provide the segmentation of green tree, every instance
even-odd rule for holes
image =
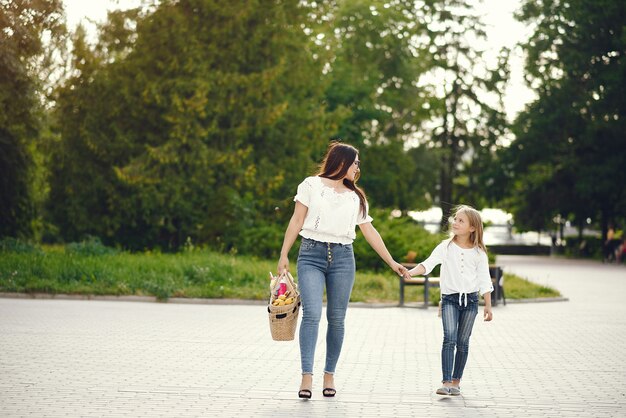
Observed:
[[[392,2],[378,1],[346,0],[340,2],[329,26],[332,31],[329,35],[334,54],[331,66],[331,82],[327,91],[328,108],[346,107],[351,115],[343,121],[337,133],[339,137],[348,138],[357,146],[399,141],[416,132],[419,125],[429,114],[423,110],[424,91],[417,86],[416,81],[429,67],[428,54],[421,50],[417,38],[424,35],[425,29],[415,12],[413,2],[400,0]]]
[[[79,32],[76,37],[76,68],[80,71],[60,92],[57,118],[63,138],[57,152],[50,207],[65,236],[74,239],[88,233],[134,248],[152,247],[177,248],[188,238],[226,249],[235,246],[240,233],[275,214],[275,208],[287,209],[298,181],[308,174],[323,151],[334,122],[323,107],[322,61],[315,56],[310,37],[304,29],[310,26],[313,6],[295,2],[257,1],[243,4],[214,0],[162,1],[153,13],[142,15],[135,11],[113,15],[102,29],[98,46],[88,48]],[[278,210],[280,219],[286,219],[287,210]]]
[[[37,214],[34,196],[37,176],[33,161],[37,158],[35,154],[40,134],[44,127],[44,113],[42,105],[42,95],[44,91],[44,75],[52,66],[45,45],[57,42],[63,37],[64,30],[61,0],[53,0],[45,2],[30,0],[15,0],[13,1],[0,1],[0,220],[0,236],[32,236],[33,229],[31,223]]]
[[[423,147],[416,147],[405,151],[404,144],[395,141],[387,144],[376,144],[364,147],[360,156],[362,173],[363,177],[360,181],[368,195],[371,207],[380,207],[400,210],[405,213],[410,210],[426,209],[431,207],[437,192],[437,183],[432,174],[438,172],[439,161],[436,155],[436,151]]]
[[[624,96],[626,68],[624,57],[626,53],[626,5],[622,1],[604,0],[589,2],[578,0],[567,2],[546,0],[542,1],[526,1],[519,15],[520,20],[536,27],[524,48],[528,56],[527,67],[527,81],[538,92],[538,98],[516,121],[514,129],[517,139],[510,148],[503,153],[502,158],[506,163],[506,178],[516,179],[517,187],[512,188],[510,198],[516,218],[529,218],[529,212],[543,212],[544,228],[549,228],[552,216],[560,215],[582,226],[587,217],[599,220],[605,235],[609,222],[623,221],[626,208],[626,194],[620,174],[626,165],[626,139],[623,134],[625,128],[626,100]],[[523,203],[533,199],[534,205]],[[543,172],[543,176],[536,176],[536,172]]]
[[[432,183],[423,181],[424,169],[429,166],[428,149],[410,154],[405,151],[405,143],[413,137],[429,114],[425,106],[427,92],[416,83],[430,65],[429,53],[421,47],[420,38],[426,34],[423,16],[412,0],[384,1],[344,0],[336,2],[327,12],[328,23],[320,35],[321,43],[329,50],[327,73],[329,83],[326,93],[328,108],[340,112],[344,116],[334,136],[359,147],[363,163],[363,177],[360,182],[375,206],[405,210],[427,207],[431,201],[426,200]]]
[[[485,40],[484,26],[467,2],[456,0],[426,1],[425,9],[431,18],[428,28],[429,48],[434,60],[432,75],[435,79],[444,81],[431,88],[433,92],[431,102],[433,131],[429,141],[440,151],[439,192],[438,200],[442,210],[441,229],[446,231],[452,205],[467,201],[477,206],[484,202],[482,198],[483,190],[480,186],[480,174],[489,163],[498,146],[499,139],[505,134],[507,126],[501,96],[508,78],[507,51],[503,51],[496,68],[489,68],[478,45]]]

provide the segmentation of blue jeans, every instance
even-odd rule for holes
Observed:
[[[327,300],[327,316],[328,326],[326,338],[326,362],[324,372],[333,374],[341,351],[344,335],[344,322],[347,308],[355,278],[355,263],[352,245],[325,243],[303,238],[301,244],[297,263],[298,281],[303,307],[303,314],[299,334],[302,374],[312,374],[319,324],[321,318],[324,288],[326,288]]]
[[[450,382],[454,379],[460,381],[468,358],[469,350],[469,341],[474,323],[478,310],[478,301],[479,297],[478,292],[467,294],[467,305],[465,305],[465,294],[459,300],[459,294],[442,295],[442,319],[444,338],[442,348],[442,364],[443,382]]]

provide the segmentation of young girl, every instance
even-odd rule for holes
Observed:
[[[490,276],[486,248],[483,242],[483,226],[479,212],[472,207],[461,205],[455,211],[452,226],[451,238],[441,242],[427,259],[409,271],[410,275],[423,275],[431,272],[436,265],[441,264],[440,284],[441,296],[441,310],[444,336],[442,350],[442,360],[443,386],[435,392],[440,395],[461,395],[459,386],[468,357],[470,336],[478,310],[479,292],[484,298],[484,321],[492,321],[491,292],[493,288]]]

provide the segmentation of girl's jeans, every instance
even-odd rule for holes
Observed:
[[[355,263],[352,245],[325,243],[303,238],[301,244],[297,262],[298,284],[303,305],[303,314],[299,334],[302,374],[312,374],[319,324],[322,312],[322,306],[324,287],[326,287],[327,301],[327,315],[328,325],[326,339],[326,362],[324,372],[333,374],[341,351],[344,335],[344,321],[349,300],[355,278]]]
[[[478,292],[467,294],[467,305],[465,305],[465,294],[459,299],[459,294],[442,295],[442,318],[444,337],[442,349],[442,362],[443,382],[449,382],[461,379],[468,358],[469,348],[469,341],[474,323],[478,310]]]

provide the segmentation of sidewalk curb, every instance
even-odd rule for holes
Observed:
[[[507,299],[507,304],[511,303],[513,304],[528,303],[532,303],[555,302],[568,302],[570,298],[564,297],[551,297],[549,298],[540,298],[518,299]],[[498,302],[498,307],[500,304],[500,302]]]
[[[264,305],[268,302],[257,300],[233,299],[216,299],[194,298],[170,298],[167,300],[159,300],[153,296],[123,295],[124,296],[106,295],[85,295],[63,294],[33,293],[22,293],[0,292],[0,298],[25,299],[39,299],[62,300],[82,300],[105,301],[136,302],[159,303],[194,304],[232,305]]]
[[[22,293],[0,292],[0,298],[20,299],[61,300],[77,300],[129,302],[189,304],[222,305],[267,305],[266,301],[262,300],[199,298],[170,298],[164,301],[160,300],[153,296],[148,296],[126,295],[122,296],[108,295],[84,295],[62,294],[34,293]],[[534,303],[557,302],[565,302],[570,300],[564,297],[554,297],[552,298],[512,299],[507,299],[507,304]],[[392,302],[384,303],[350,302],[350,307],[358,308],[379,309],[401,307],[396,303]],[[413,308],[424,309],[423,302],[417,302],[417,305],[405,304],[405,308]],[[436,304],[428,306],[436,309]],[[499,302],[496,308],[504,304]]]

